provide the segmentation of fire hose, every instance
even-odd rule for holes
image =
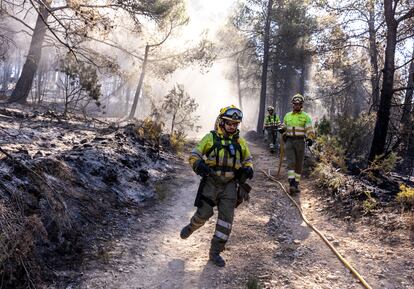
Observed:
[[[274,182],[278,183],[281,187],[286,195],[297,208],[299,211],[301,217],[304,221],[315,233],[321,237],[321,238],[326,244],[334,253],[338,258],[344,265],[345,267],[349,269],[352,273],[361,283],[364,287],[368,289],[372,289],[372,288],[356,270],[334,247],[319,230],[312,225],[307,219],[304,215],[302,210],[301,208],[297,203],[289,194],[283,184],[277,180],[265,171],[262,169],[261,171],[271,180]]]

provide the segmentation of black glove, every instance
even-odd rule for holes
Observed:
[[[252,179],[253,177],[253,169],[250,167],[241,167],[236,173],[236,177],[239,181],[241,183],[245,183],[247,179]]]
[[[306,142],[307,146],[310,146],[308,147],[312,146],[313,142],[313,140],[308,138],[307,140],[306,138]]]
[[[193,166],[194,170],[196,173],[197,174],[203,177],[204,177],[208,176],[211,172],[211,170],[209,166],[207,165],[203,159],[200,159],[196,161]]]

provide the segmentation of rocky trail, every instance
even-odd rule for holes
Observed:
[[[128,222],[123,218],[112,220],[108,229],[114,234],[112,239],[83,261],[79,268],[71,272],[60,272],[66,277],[64,282],[47,288],[198,288],[351,288],[363,288],[323,242],[302,220],[298,212],[278,185],[268,179],[260,170],[269,170],[275,176],[276,157],[269,154],[261,144],[251,143],[251,149],[254,157],[256,174],[252,182],[251,202],[242,204],[236,212],[233,231],[223,256],[228,264],[220,269],[208,261],[208,249],[214,229],[216,215],[202,228],[186,240],[180,240],[179,231],[189,220],[194,210],[193,202],[199,179],[184,162],[178,162],[174,168],[177,174],[159,185],[160,202],[127,215]],[[414,288],[414,257],[413,240],[408,232],[398,230],[385,232],[375,226],[332,217],[329,210],[329,205],[316,191],[309,177],[304,181],[302,193],[295,198],[300,204],[309,220],[332,242],[337,249],[359,272],[373,288]]]

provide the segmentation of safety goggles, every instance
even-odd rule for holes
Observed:
[[[292,99],[292,103],[295,104],[299,103],[300,104],[304,103],[303,102],[303,99],[298,97],[296,99],[296,97]]]
[[[228,119],[231,119],[235,121],[241,121],[243,117],[243,112],[236,108],[230,108],[223,113],[222,117],[224,117]]]

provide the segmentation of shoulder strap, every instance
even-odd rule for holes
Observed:
[[[239,153],[240,159],[240,164],[242,161],[242,149],[239,140],[239,136],[237,133],[232,139],[232,143],[235,147],[236,151],[240,152]],[[237,155],[235,155],[233,159],[233,170],[235,169],[236,159],[237,159]]]
[[[209,157],[209,156],[217,147],[219,151],[220,150],[222,145],[221,144],[221,138],[217,135],[216,131],[213,130],[209,132],[212,134],[213,138],[213,144],[211,148],[206,152],[206,156]],[[218,156],[218,152],[216,155]]]

